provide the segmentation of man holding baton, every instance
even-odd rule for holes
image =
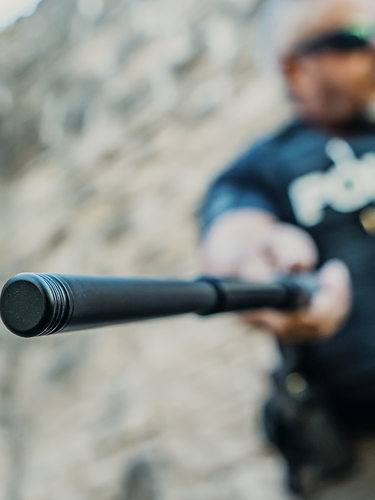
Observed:
[[[270,309],[246,314],[246,322],[271,329],[285,349],[293,345],[299,357],[299,369],[309,384],[314,387],[338,427],[355,441],[359,467],[350,475],[315,478],[313,488],[305,488],[302,480],[297,488],[303,497],[323,500],[374,499],[375,492],[375,440],[370,436],[375,428],[375,3],[370,0],[295,0],[287,3],[277,31],[277,54],[284,81],[295,106],[296,120],[276,134],[256,144],[231,165],[211,186],[203,206],[203,247],[207,270],[211,273],[267,281],[288,273],[317,271],[319,285],[310,307],[288,313]]]

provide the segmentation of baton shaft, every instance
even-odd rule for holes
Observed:
[[[33,337],[119,324],[134,321],[191,313],[204,315],[269,307],[284,309],[303,306],[309,301],[310,291],[305,287],[289,281],[266,284],[248,282],[239,280],[205,277],[192,281],[137,279],[89,276],[55,275],[25,273],[15,276],[5,284],[1,296],[1,316],[6,327],[14,333],[23,337]]]

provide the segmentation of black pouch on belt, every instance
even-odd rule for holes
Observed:
[[[301,351],[298,347],[283,348],[283,366],[273,374],[274,391],[264,408],[264,419],[266,435],[272,444],[276,446],[285,458],[289,468],[288,486],[293,492],[307,495],[312,492],[323,482],[339,478],[346,475],[355,467],[355,454],[349,438],[335,419],[319,391],[305,376],[300,369]]]

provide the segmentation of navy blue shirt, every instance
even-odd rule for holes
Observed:
[[[348,266],[352,275],[354,290],[354,308],[348,322],[337,335],[326,341],[308,344],[308,357],[306,370],[322,383],[330,398],[341,412],[350,413],[349,420],[358,421],[366,416],[375,429],[375,209],[370,208],[375,204],[375,127],[369,125],[346,137],[336,137],[302,122],[295,122],[277,134],[253,146],[218,177],[209,190],[203,205],[202,220],[204,231],[223,213],[240,208],[260,208],[275,215],[279,220],[297,225],[310,233],[317,245],[320,255],[320,265],[332,258],[342,259]]]

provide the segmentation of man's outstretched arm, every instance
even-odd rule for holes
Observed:
[[[208,230],[203,241],[203,257],[206,271],[213,274],[265,281],[276,279],[281,275],[292,272],[310,272],[315,270],[318,260],[318,251],[314,242],[307,232],[295,226],[280,222],[271,214],[263,210],[244,208],[226,212],[217,218]],[[319,288],[315,295],[309,308],[286,313],[274,310],[263,310],[246,313],[243,317],[247,322],[270,329],[281,341],[290,342],[325,339],[333,335],[338,331],[349,315],[351,307],[351,283],[348,269],[344,263],[336,259],[325,264],[318,273]]]

